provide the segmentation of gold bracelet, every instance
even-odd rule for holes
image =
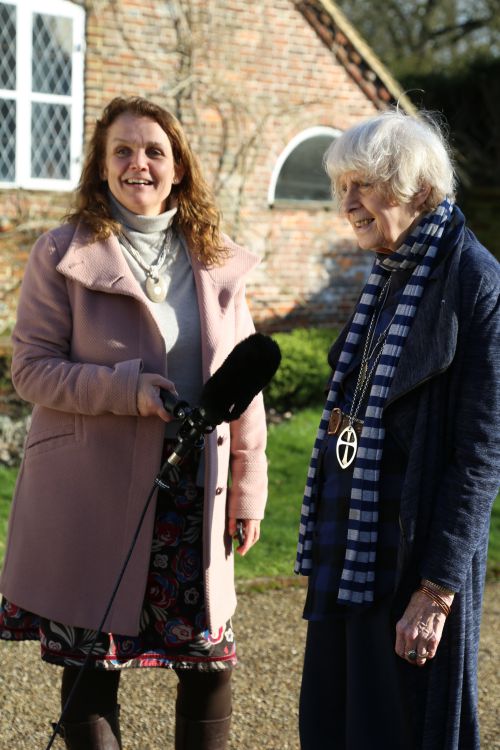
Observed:
[[[456,593],[445,587],[435,583],[427,579],[422,579],[421,584],[422,585],[447,595],[453,595]]]
[[[450,606],[434,591],[428,587],[424,586],[420,586],[419,590],[430,598],[441,610],[444,615],[448,617],[451,611]]]

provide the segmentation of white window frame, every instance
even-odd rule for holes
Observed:
[[[83,143],[84,65],[85,41],[85,12],[83,8],[68,0],[2,0],[3,3],[16,6],[16,89],[12,90],[0,89],[0,98],[16,101],[16,176],[13,182],[0,181],[0,188],[21,188],[52,191],[68,191],[74,189],[79,179],[81,170]],[[72,79],[71,95],[67,96],[32,92],[32,29],[34,13],[70,18],[73,24]],[[69,105],[71,120],[70,155],[70,179],[31,178],[31,108],[33,102]]]
[[[323,201],[306,200],[302,201],[276,198],[275,196],[277,183],[283,166],[289,155],[303,142],[312,138],[323,135],[327,135],[336,138],[340,136],[342,131],[328,126],[313,126],[302,131],[292,138],[279,156],[275,164],[270,180],[268,191],[268,205],[271,206],[282,203],[313,204],[315,203],[320,204],[325,202]]]

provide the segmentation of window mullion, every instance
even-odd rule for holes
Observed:
[[[72,183],[76,183],[80,175],[82,163],[83,123],[84,81],[85,30],[85,15],[83,9],[75,10],[73,21],[73,33],[72,78],[72,89],[71,106],[72,110],[71,121],[71,159],[70,174]]]
[[[33,11],[31,2],[27,0],[22,9],[18,4],[17,11],[17,121],[16,146],[17,184],[25,188],[31,177],[31,143],[32,139],[31,122],[32,94],[31,90],[32,72],[32,48],[31,44]]]

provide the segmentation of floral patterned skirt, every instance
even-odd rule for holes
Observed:
[[[202,555],[203,489],[195,485],[199,455],[194,452],[188,455],[181,466],[171,468],[167,480],[171,490],[159,491],[158,495],[148,582],[140,623],[140,632],[136,637],[109,633],[100,633],[92,650],[91,665],[97,668],[114,669],[137,667],[189,668],[207,671],[229,669],[237,662],[233,630],[230,620],[215,635],[207,629],[204,590]],[[62,666],[83,664],[96,635],[96,631],[65,625],[45,619],[18,607],[4,598],[0,606],[0,638],[7,640],[40,640],[42,657],[45,661]],[[165,441],[164,458],[172,449],[173,441]]]

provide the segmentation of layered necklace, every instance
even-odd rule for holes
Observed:
[[[394,318],[394,314],[387,325],[374,341],[374,335],[379,318],[385,304],[390,286],[391,276],[389,276],[381,289],[379,298],[380,302],[373,314],[370,321],[364,347],[349,414],[347,415],[348,423],[338,436],[336,447],[336,454],[339,465],[343,469],[348,468],[353,462],[356,456],[358,447],[358,434],[355,429],[355,423],[359,423],[358,414],[381,356],[384,344]]]
[[[170,251],[172,242],[172,231],[170,227],[165,230],[162,242],[157,259],[151,265],[147,265],[144,261],[139,251],[132,245],[130,241],[122,231],[119,238],[122,244],[146,274],[146,293],[151,302],[160,303],[166,299],[167,291],[167,282],[164,276],[160,276],[160,272]]]

